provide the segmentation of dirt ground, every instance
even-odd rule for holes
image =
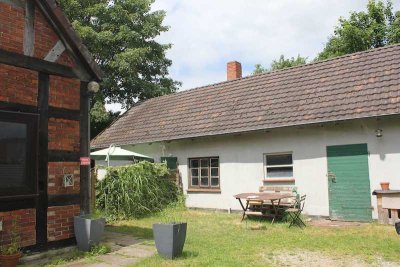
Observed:
[[[320,252],[316,252],[304,250],[298,250],[289,252],[285,251],[266,254],[263,254],[263,257],[268,265],[275,266],[305,267],[303,266],[312,267],[318,267],[322,266],[327,267],[349,267],[347,266],[356,267],[378,266],[383,267],[396,267],[400,266],[399,264],[393,262],[389,262],[385,261],[380,258],[375,259],[373,262],[368,262],[358,259],[354,257],[344,256],[335,256],[324,254]]]

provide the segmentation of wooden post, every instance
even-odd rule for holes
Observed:
[[[36,233],[37,245],[41,247],[45,247],[47,243],[47,215],[48,201],[47,188],[48,166],[48,109],[49,87],[49,75],[45,73],[39,73],[38,86],[38,112],[40,117],[39,122],[39,138],[38,161],[38,193],[39,195],[36,202]]]
[[[90,126],[89,116],[90,100],[90,96],[87,88],[88,82],[81,82],[80,93],[80,157],[89,157],[90,151],[89,147],[90,143]],[[92,211],[90,202],[92,193],[91,188],[90,170],[90,166],[84,166],[80,165],[80,191],[82,199],[81,200],[81,211],[85,214],[90,214]]]

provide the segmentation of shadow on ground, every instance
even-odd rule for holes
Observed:
[[[153,239],[153,232],[151,228],[142,227],[134,226],[122,225],[120,226],[106,226],[106,230],[108,231],[122,233],[128,233],[137,238],[146,239]]]

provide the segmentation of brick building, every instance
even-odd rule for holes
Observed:
[[[21,236],[22,247],[43,249],[50,245],[55,245],[73,242],[73,216],[90,210],[90,166],[81,166],[79,157],[87,157],[89,150],[89,94],[88,85],[101,80],[101,74],[93,59],[73,29],[55,0],[0,0],[0,223],[0,242],[6,243],[9,239],[9,232],[12,220],[16,218]]]

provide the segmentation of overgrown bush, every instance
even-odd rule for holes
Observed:
[[[107,169],[107,174],[103,180],[98,182],[96,186],[96,207],[105,214],[108,219],[123,219],[136,218],[160,211],[168,205],[178,200],[180,191],[174,182],[167,177],[169,173],[166,164],[162,163],[152,163],[144,161],[132,165],[120,167],[111,167]]]

